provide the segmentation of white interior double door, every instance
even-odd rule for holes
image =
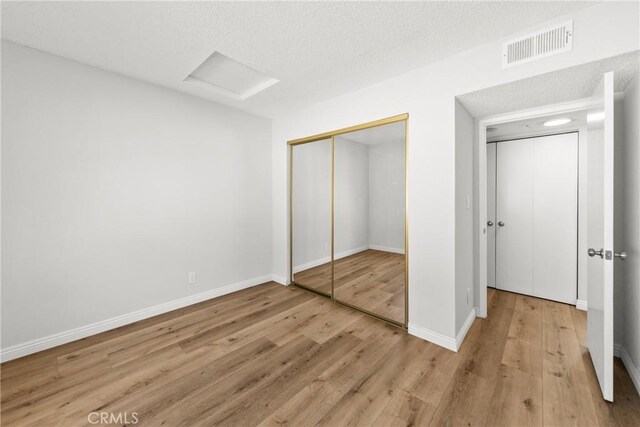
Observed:
[[[488,198],[488,285],[500,289],[571,304],[576,304],[577,292],[578,183],[578,132],[487,144]]]

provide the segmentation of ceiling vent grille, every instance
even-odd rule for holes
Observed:
[[[514,39],[505,42],[503,46],[503,56],[502,67],[507,68],[571,50],[573,37],[573,20],[568,22]]]

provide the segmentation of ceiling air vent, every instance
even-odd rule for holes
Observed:
[[[520,37],[505,42],[503,46],[503,68],[507,68],[571,50],[572,48],[573,30],[573,21],[569,21],[562,24]]]

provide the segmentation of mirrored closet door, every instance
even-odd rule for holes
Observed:
[[[292,188],[291,186],[292,248],[293,281],[297,284],[328,296],[332,296],[331,231],[331,222],[332,144],[330,138],[323,140],[292,146],[291,156]]]
[[[330,297],[335,301],[395,324],[407,327],[406,204],[406,114],[291,142],[291,246],[292,284]]]
[[[335,136],[334,174],[334,224],[335,242],[334,265],[334,295],[336,300],[404,325],[405,288],[405,122],[398,122]]]

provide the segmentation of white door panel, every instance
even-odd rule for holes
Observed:
[[[604,119],[588,121],[588,151],[587,155],[588,171],[588,210],[587,241],[589,248],[597,251],[604,250],[602,256],[593,253],[589,253],[587,278],[588,286],[588,348],[604,399],[613,402],[613,260],[607,254],[613,252],[613,190],[614,168],[613,158],[614,142],[614,98],[613,73],[606,73],[594,95],[599,105],[589,113],[604,113]]]
[[[571,304],[575,304],[577,295],[577,214],[578,202],[577,198],[578,186],[578,133],[563,134],[532,139],[534,153],[533,160],[534,175],[533,184],[533,295],[544,298]]]
[[[533,295],[533,243],[532,227],[533,217],[533,200],[532,196],[533,182],[533,146],[528,139],[498,143],[497,152],[496,223],[496,288],[526,294]]]
[[[487,144],[487,222],[487,285],[490,287],[496,287],[496,230],[497,226],[496,213],[496,151],[497,143]],[[488,224],[493,223],[493,225]]]
[[[577,293],[577,223],[578,143],[577,133],[572,133],[502,142],[497,144],[496,211],[496,288],[573,304],[575,304]]]

